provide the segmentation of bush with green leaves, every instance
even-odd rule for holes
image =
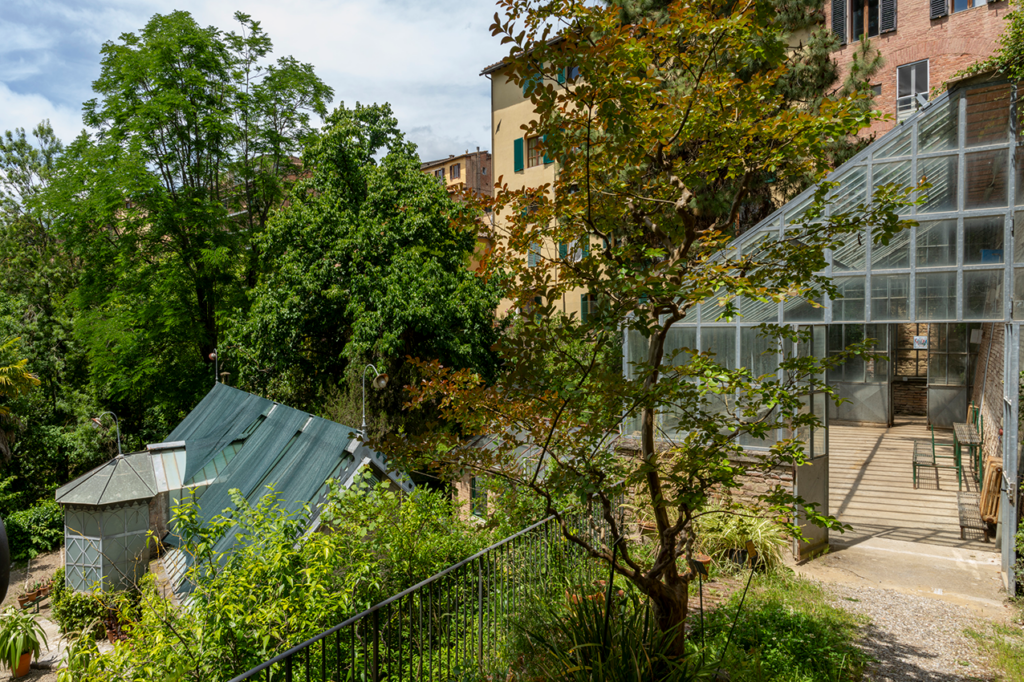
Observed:
[[[54,605],[68,592],[66,585],[66,570],[63,566],[56,570],[52,577],[52,586],[50,596],[51,604]]]
[[[4,519],[13,562],[24,562],[42,553],[53,551],[62,544],[64,536],[64,520],[62,508],[52,499],[43,499],[32,507],[14,512]]]
[[[79,592],[68,590],[63,592],[58,599],[52,600],[52,615],[63,634],[68,635],[75,633],[91,633],[96,637],[102,637],[104,633],[103,622],[107,610],[98,593],[88,592]]]
[[[252,505],[234,490],[233,509],[205,524],[195,503],[185,502],[175,508],[173,524],[193,562],[188,577],[193,586],[188,609],[178,608],[160,596],[152,576],[147,574],[139,588],[138,619],[124,627],[129,640],[115,644],[113,655],[99,657],[84,643],[69,658],[69,672],[97,682],[130,679],[227,680],[400,590],[465,557],[489,542],[491,535],[461,518],[456,505],[443,493],[419,490],[403,498],[388,486],[365,478],[346,491],[333,486],[321,517],[321,532],[307,533],[312,510],[286,503],[273,490]],[[218,542],[230,535],[236,542],[229,550],[217,551]]]
[[[717,503],[708,506],[697,514],[696,527],[697,544],[700,550],[720,562],[728,558],[731,552],[744,550],[748,541],[753,542],[761,566],[772,569],[782,566],[784,549],[787,545],[787,539],[779,522],[774,518],[752,507]]]

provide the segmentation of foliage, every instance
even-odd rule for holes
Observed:
[[[723,504],[713,504],[702,510],[696,524],[697,545],[701,552],[716,559],[720,562],[727,558],[730,551],[744,550],[747,541],[752,542],[758,555],[759,565],[772,569],[781,567],[783,562],[783,553],[788,544],[784,532],[777,520],[760,514],[758,509],[736,505],[731,507]]]
[[[14,439],[12,426],[17,426],[18,422],[12,414],[8,403],[14,398],[24,394],[42,382],[27,369],[28,358],[16,359],[19,339],[16,337],[0,341],[0,454],[7,458],[12,455],[10,442]]]
[[[62,507],[54,499],[43,499],[30,508],[11,513],[4,519],[12,561],[22,562],[35,557],[39,554],[49,552],[61,546],[64,538],[64,519]]]
[[[356,106],[353,110],[340,106],[327,117],[324,129],[307,143],[303,158],[308,174],[297,183],[288,206],[275,214],[257,246],[267,261],[252,297],[251,314],[241,325],[234,339],[244,360],[242,382],[294,404],[305,405],[339,385],[352,399],[330,417],[347,424],[359,423],[362,370],[369,361],[392,376],[387,390],[366,392],[371,411],[390,413],[392,430],[402,426],[400,411],[401,386],[417,380],[404,356],[421,354],[458,368],[470,368],[488,378],[494,373],[494,361],[490,348],[496,338],[493,321],[499,294],[467,267],[476,242],[478,209],[450,197],[443,186],[422,172],[414,146],[404,138],[388,105]]]
[[[55,571],[51,579],[52,585],[50,596],[51,601],[51,605],[56,604],[67,593],[66,578],[66,568],[62,566]]]
[[[1010,4],[1013,11],[1008,12],[1003,29],[998,40],[999,45],[992,56],[977,62],[956,74],[951,78],[956,79],[966,76],[972,76],[994,71],[1011,82],[1020,80],[1024,75],[1024,18],[1019,10],[1021,4],[1021,0],[1011,0]]]
[[[88,633],[97,638],[104,636],[103,622],[106,612],[106,608],[103,604],[98,593],[88,592],[79,592],[72,590],[65,590],[58,598],[52,599],[52,614],[62,633],[66,635],[73,633]]]
[[[47,646],[47,638],[42,626],[31,613],[19,610],[12,606],[7,608],[0,617],[0,663],[12,671],[17,669],[19,661],[23,653],[31,653],[33,657],[38,658],[40,654],[42,646]]]
[[[498,480],[526,487],[545,500],[546,512],[565,518],[567,494],[595,494],[611,534],[604,544],[593,543],[564,527],[563,532],[594,555],[609,560],[613,542],[620,556],[615,569],[650,597],[658,628],[675,633],[680,654],[691,570],[679,571],[677,559],[692,554],[695,540],[694,515],[708,503],[710,490],[733,490],[746,472],[805,463],[804,437],[821,422],[805,405],[812,392],[836,399],[823,378],[827,368],[870,350],[864,343],[832,358],[812,357],[810,332],[771,324],[760,328],[767,357],[779,360],[764,373],[718,360],[705,348],[677,352],[669,341],[670,329],[704,302],[704,316],[734,319],[739,298],[771,304],[840,296],[825,270],[827,250],[858,239],[870,227],[881,244],[909,225],[895,214],[910,190],[883,186],[868,206],[826,213],[834,184],[822,182],[804,214],[795,216],[784,238],[768,236],[753,247],[734,248],[734,235],[743,230],[746,194],[769,174],[787,182],[828,171],[830,141],[852,136],[871,121],[860,94],[834,93],[814,107],[795,106],[781,90],[789,67],[788,34],[768,0],[736,4],[713,0],[667,4],[665,20],[642,19],[624,26],[616,9],[575,0],[503,0],[491,30],[512,48],[499,75],[522,87],[528,81],[537,119],[523,127],[525,136],[544,135],[545,153],[559,164],[554,185],[513,190],[503,185],[495,201],[497,220],[489,273],[502,281],[514,309],[529,310],[497,346],[503,368],[494,382],[432,362],[419,365],[425,379],[411,389],[410,407],[440,405],[445,427],[414,442],[395,438],[387,449],[399,462],[432,462],[451,472],[485,472]],[[640,488],[654,511],[658,548],[651,561],[641,563],[633,556],[637,540],[621,525],[617,507],[621,484]],[[795,533],[794,508],[817,524],[836,524],[779,486],[761,496],[766,509]],[[586,323],[557,314],[553,302],[584,290],[597,301]],[[629,376],[601,361],[605,349],[625,332],[632,346]],[[451,423],[464,433],[490,435],[488,448],[460,448]],[[589,244],[581,259],[563,257],[556,244]],[[748,464],[741,443],[760,441],[768,448]],[[686,432],[665,440],[659,428],[670,422],[685,425]],[[620,430],[637,435],[633,451],[614,435]],[[523,257],[537,243],[545,245],[537,263]],[[562,74],[574,66],[582,75],[562,86]],[[791,435],[775,442],[778,429]]]
[[[1019,682],[1024,681],[1024,631],[1019,622],[1010,624],[990,622],[982,631],[972,628],[966,629],[966,634],[977,643],[978,647],[988,655],[990,666],[1002,672],[1002,676],[997,678],[1009,682]]]
[[[425,578],[438,568],[463,558],[488,537],[456,517],[452,503],[440,493],[419,491],[402,502],[383,485],[371,486],[366,481],[353,491],[334,490],[321,519],[327,532],[307,533],[310,510],[285,503],[272,491],[251,505],[235,491],[233,508],[204,525],[195,503],[186,501],[175,508],[174,525],[184,551],[191,557],[189,609],[177,608],[158,594],[153,577],[147,574],[138,590],[138,606],[124,620],[128,641],[116,643],[113,656],[97,656],[87,643],[72,649],[68,670],[91,680],[120,680],[129,671],[140,679],[225,680],[330,627],[386,596]]]
[[[736,624],[731,646],[736,648],[734,656],[757,660],[756,672],[758,677],[768,682],[815,682],[819,680],[858,680],[868,656],[855,645],[862,620],[842,609],[828,604],[827,596],[819,585],[781,571],[758,574],[737,619],[737,611],[741,594],[734,594],[727,604],[705,615],[705,629],[703,636],[708,642],[708,660],[718,659],[735,619]],[[694,634],[694,641],[702,638],[699,631]]]

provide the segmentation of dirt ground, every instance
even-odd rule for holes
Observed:
[[[25,676],[17,679],[27,682],[56,682],[57,678],[56,671],[47,671],[34,669],[30,669],[29,673]],[[4,677],[0,678],[4,680],[13,678],[10,673],[5,671]]]
[[[27,585],[37,581],[41,582],[50,578],[62,565],[62,551],[59,549],[50,553],[39,555],[25,566],[17,567],[12,567],[9,586],[7,594],[0,606],[0,611],[12,605],[17,605],[17,596],[24,593]],[[50,599],[44,599],[40,606],[40,614],[48,617],[50,610]],[[27,677],[23,679],[33,679]]]

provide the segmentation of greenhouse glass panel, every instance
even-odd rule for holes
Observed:
[[[1016,181],[1016,187],[1015,202],[1017,206],[1024,205],[1024,147],[1018,147],[1015,151]]]
[[[955,149],[958,143],[959,98],[951,97],[945,103],[933,105],[918,123],[918,153],[940,152]]]
[[[1010,110],[1010,84],[999,84],[966,91],[966,130],[965,147],[971,147],[1004,143],[1008,142]]]
[[[872,353],[877,357],[867,359],[865,363],[865,381],[870,382],[883,383],[888,381],[888,360],[889,326],[884,324],[865,325],[865,340],[875,340]]]
[[[1019,264],[1024,264],[1024,238],[1015,238],[1014,255],[1014,263]],[[1024,212],[1018,212],[1014,214],[1014,230],[1012,234],[1024,237]]]
[[[736,365],[735,358],[736,351],[735,347],[736,327],[701,327],[701,347],[703,351],[713,354],[715,362],[719,365],[728,369],[734,369]]]
[[[864,326],[860,324],[834,324],[829,326],[828,333],[828,340],[829,354],[834,357],[842,354],[849,345],[863,341],[864,337]],[[848,358],[841,364],[828,371],[828,382],[863,382],[865,378],[865,359],[860,356],[853,356]]]
[[[832,216],[849,211],[866,201],[867,179],[867,172],[865,167],[861,166],[855,168],[837,180],[842,184],[835,190],[830,202],[830,210]]]
[[[684,348],[695,349],[697,345],[696,340],[696,328],[691,326],[685,327],[674,326],[669,330],[665,340],[664,353],[664,362],[677,366],[687,364],[692,354],[679,351]],[[642,354],[646,355],[647,343],[641,343]]]
[[[778,314],[779,304],[773,300],[764,301],[748,298],[741,298],[740,303],[740,311],[741,317],[744,322],[778,322]]]
[[[760,377],[766,375],[773,375],[769,378],[774,379],[778,368],[777,339],[762,333],[762,329],[755,327],[742,327],[741,332],[741,366],[749,369],[754,377]]]
[[[908,319],[909,275],[898,274],[900,275],[876,275],[871,278],[871,318],[876,321],[900,321]]]
[[[788,208],[785,213],[785,223],[787,226],[802,219],[804,215],[813,202],[813,194],[809,194],[808,196]]]
[[[918,173],[920,180],[929,183],[930,187],[924,192],[926,199],[917,209],[918,214],[929,213],[948,212],[957,210],[958,170],[958,156],[945,156],[918,160]]]
[[[957,246],[957,221],[955,219],[933,222],[921,222],[917,229],[917,241],[916,264],[920,267],[943,266],[955,266],[957,262],[956,252]]]
[[[1020,319],[1024,318],[1024,268],[1019,267],[1014,269],[1013,280],[1013,315],[1014,319]]]
[[[964,318],[974,320],[997,319],[1002,318],[1002,284],[1003,270],[970,270],[964,272],[964,289],[965,297]]]
[[[851,271],[864,271],[866,267],[866,249],[864,245],[866,239],[863,234],[850,234],[843,236],[844,244],[833,251],[832,257],[833,269],[840,272]]]
[[[910,243],[911,230],[904,230],[891,237],[888,244],[874,244],[872,248],[872,269],[900,269],[909,267]]]
[[[873,167],[873,185],[875,189],[885,185],[895,184],[897,187],[902,188],[913,184],[911,173],[911,162],[908,160],[888,163],[876,163]],[[904,206],[897,212],[900,214],[905,214],[910,212],[911,206]]]
[[[813,298],[813,304],[806,299],[801,297],[795,297],[786,300],[783,305],[783,320],[786,322],[809,322],[822,321],[824,318],[824,308],[821,304],[821,296]]]
[[[1003,149],[966,154],[966,177],[965,210],[1007,206],[1007,177],[1008,151]]]
[[[888,139],[881,141],[880,147],[872,155],[872,159],[880,159],[907,156],[911,153],[912,133],[912,128],[908,126],[898,131],[894,130],[887,135]]]
[[[1003,262],[1004,219],[1002,215],[993,217],[964,219],[964,264],[995,264]]]
[[[705,322],[713,322],[718,320],[721,315],[725,312],[727,303],[732,300],[731,296],[727,295],[724,291],[720,290],[710,297],[701,302],[701,320]]]
[[[851,277],[835,277],[833,281],[842,297],[835,299],[832,303],[833,321],[864,321],[866,312],[865,283],[865,276],[853,276]]]
[[[955,320],[957,316],[956,309],[956,272],[926,272],[918,271],[916,277],[916,293],[917,319],[926,321],[937,320]]]

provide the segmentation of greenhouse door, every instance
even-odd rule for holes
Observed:
[[[793,482],[794,495],[803,499],[806,503],[816,505],[816,511],[828,515],[829,511],[828,402],[825,393],[813,393],[805,402],[808,410],[820,418],[822,426],[816,429],[799,429],[797,435],[805,444],[807,461],[804,465],[795,467]],[[798,560],[809,558],[827,549],[829,540],[828,530],[809,523],[801,510],[797,512],[803,539],[793,541],[793,554]],[[812,354],[820,359],[826,357],[827,351],[826,342],[827,326],[815,326],[810,328],[813,332],[812,343],[799,345],[797,352],[802,355]]]
[[[916,337],[920,345],[926,348],[927,366],[927,411],[929,424],[941,428],[952,428],[953,423],[966,423],[970,381],[969,325],[964,323],[932,323],[927,326],[927,336]]]

